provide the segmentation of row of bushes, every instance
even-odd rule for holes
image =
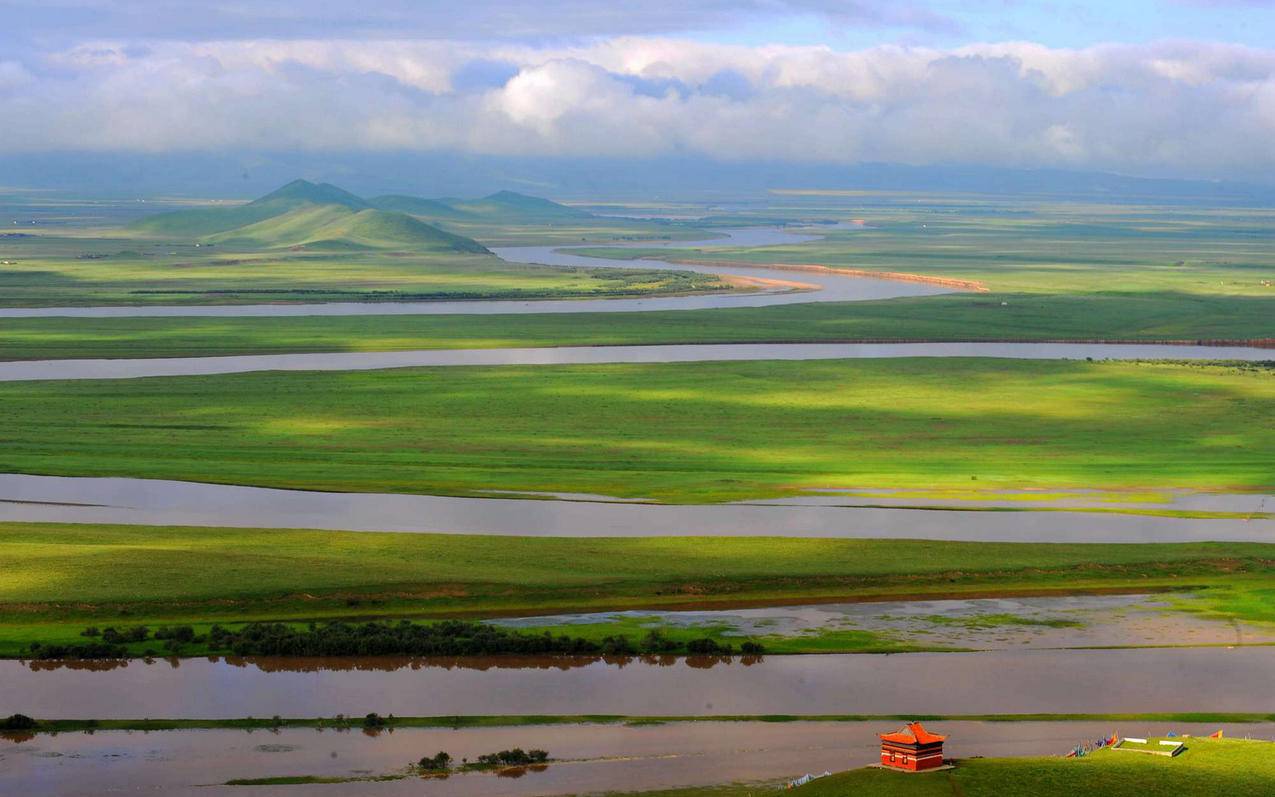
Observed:
[[[205,637],[197,636],[191,626],[160,627],[152,633],[145,625],[123,629],[89,627],[80,634],[94,641],[78,644],[31,644],[27,653],[33,659],[105,659],[126,657],[128,645],[154,640],[162,641],[164,649],[175,654],[186,644],[206,642],[210,650],[227,650],[239,656],[376,656],[380,655],[455,656],[565,654],[602,655],[671,654],[685,652],[694,655],[733,655],[737,650],[732,645],[704,637],[680,644],[654,629],[637,641],[624,636],[609,636],[598,642],[578,637],[519,631],[479,622],[454,620],[417,624],[404,620],[396,623],[382,622],[351,623],[335,622],[298,627],[281,623],[250,623],[235,631],[215,624]],[[760,644],[746,640],[737,651],[748,656],[765,652]]]
[[[178,653],[185,644],[204,640],[196,635],[192,626],[158,627],[153,633],[145,626],[135,626],[120,630],[110,626],[103,629],[91,625],[79,634],[94,641],[78,644],[45,644],[38,642],[31,643],[26,654],[32,659],[65,659],[80,660],[124,658],[129,654],[125,645],[144,642],[154,639],[163,642],[163,648],[170,653]],[[148,655],[153,654],[153,650],[146,650]]]
[[[479,756],[476,763],[470,764],[466,758],[464,766],[471,769],[513,766],[528,766],[547,763],[549,755],[545,750],[535,749],[525,751],[519,747],[513,749]],[[453,758],[446,751],[441,751],[435,755],[422,757],[415,765],[421,772],[445,772],[451,770]]]

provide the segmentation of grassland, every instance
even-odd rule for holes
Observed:
[[[1275,338],[1275,261],[1271,211],[1077,205],[1001,205],[918,196],[904,202],[777,205],[755,215],[686,224],[591,218],[509,218],[493,212],[440,219],[439,223],[489,245],[542,244],[700,238],[715,227],[864,215],[871,227],[855,230],[811,226],[824,240],[795,245],[745,249],[727,247],[635,249],[599,248],[594,253],[618,259],[652,255],[709,263],[807,263],[982,281],[991,292],[881,301],[722,310],[554,316],[227,319],[0,319],[0,358],[172,356],[305,351],[697,342],[908,340],[1247,340]],[[331,292],[294,295],[312,302],[352,297],[339,291],[414,291],[442,297],[539,295],[622,295],[607,288],[678,291],[694,286],[653,282],[609,286],[605,275],[580,275],[573,281],[549,271],[524,271],[477,256],[431,254],[404,264],[381,253],[310,253],[307,259],[257,252],[264,259],[252,281],[271,291],[301,288]],[[124,261],[75,261],[74,253],[125,249],[125,243],[107,238],[96,247],[72,240],[46,266],[37,258],[26,264],[33,272],[5,288],[11,303],[75,303],[86,286],[111,301],[140,301],[120,292],[137,286],[123,281],[92,287],[90,277],[125,265]],[[234,280],[256,267],[191,267],[175,278],[173,264],[192,262],[190,241],[182,248],[151,247],[157,254],[142,271],[148,280],[189,280],[186,286],[252,287]],[[0,240],[0,256],[24,258],[25,242]],[[167,294],[164,303],[210,300]]]
[[[16,307],[42,306],[234,304],[284,302],[384,301],[607,297],[652,293],[678,293],[726,289],[711,275],[641,269],[583,269],[511,264],[487,254],[416,247],[360,250],[347,247],[272,249],[240,239],[238,245],[213,245],[134,238],[89,231],[0,240],[0,285],[0,304]],[[360,227],[359,235],[373,234]]]
[[[796,797],[949,797],[953,795],[977,797],[1067,797],[1080,793],[1111,797],[1137,797],[1157,793],[1201,797],[1225,794],[1269,795],[1275,788],[1275,745],[1268,742],[1190,738],[1187,751],[1173,759],[1127,754],[1105,749],[1081,758],[976,758],[959,761],[954,771],[910,775],[865,768],[822,778],[790,792]],[[745,797],[773,791],[753,784],[645,792],[642,797]]]
[[[1275,336],[1275,304],[1265,298],[1153,293],[1129,296],[1105,295],[956,294],[877,301],[686,311],[468,316],[442,315],[239,318],[0,318],[0,360],[75,358],[164,357],[303,352],[692,343],[989,340],[1241,341]],[[545,296],[554,287],[548,274],[509,267],[507,281],[500,268],[485,278],[483,269],[448,276],[442,272],[430,289],[446,292],[447,279],[457,283],[450,297],[481,290],[498,299],[497,289],[536,291]],[[705,285],[686,283],[666,272],[662,277],[633,275],[616,282],[617,273],[578,274],[579,291],[639,288],[650,291],[692,291]],[[333,259],[334,280],[340,284],[340,261]],[[178,303],[170,294],[164,303]]]
[[[1195,590],[1192,610],[1221,618],[1275,623],[1275,545],[1226,543],[1061,545],[779,538],[537,538],[280,530],[0,523],[0,560],[6,563],[0,586],[0,655],[15,656],[30,642],[78,643],[86,625],[193,624],[202,632],[212,622],[388,617],[483,617],[634,608],[718,607],[827,601],[1039,594],[1056,595],[1101,591]],[[811,650],[879,650],[878,641],[870,635]]]
[[[696,503],[784,496],[822,488],[950,489],[970,494],[1021,488],[1270,490],[1275,476],[1275,372],[1262,366],[1120,362],[898,359],[885,360],[403,369],[363,372],[265,373],[110,381],[25,382],[0,385],[7,423],[1,433],[0,472],[87,476],[128,476],[336,491],[487,495],[494,491],[559,491]]]

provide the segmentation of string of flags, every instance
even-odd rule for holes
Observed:
[[[1081,757],[1100,749],[1118,744],[1121,737],[1114,731],[1110,737],[1078,745],[1065,755],[1066,758],[1076,758]],[[1207,738],[1220,739],[1224,738],[1224,729],[1219,729],[1213,733]],[[1166,738],[1177,738],[1178,734],[1171,730],[1166,733]]]
[[[806,774],[789,782],[786,788],[789,789],[793,789],[808,783],[819,778],[831,776],[831,771],[826,771],[819,775]]]
[[[1120,739],[1117,732],[1113,732],[1110,736],[1092,742],[1088,742],[1077,746],[1064,757],[1069,758],[1078,758],[1100,749],[1117,744]]]

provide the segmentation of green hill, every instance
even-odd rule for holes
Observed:
[[[549,200],[508,191],[501,191],[478,200],[466,201],[453,201],[448,203],[454,208],[474,215],[512,221],[523,220],[539,221],[568,220],[580,220],[594,217],[589,212],[563,205]]]
[[[254,224],[306,206],[332,205],[353,209],[364,209],[369,207],[368,203],[353,194],[327,183],[317,184],[302,180],[296,180],[273,192],[246,204],[227,207],[203,208],[165,213],[145,218],[131,224],[129,228],[146,234],[188,237],[203,237]]]
[[[325,205],[306,205],[271,218],[216,234],[208,238],[209,242],[269,248],[300,246],[315,248],[393,248],[487,254],[487,249],[472,239],[446,232],[402,213],[370,209],[354,210],[344,205]]]
[[[402,219],[383,218],[376,213],[425,217],[429,219],[506,223],[529,223],[591,219],[592,214],[543,199],[504,190],[478,200],[435,200],[403,195],[386,195],[367,200],[331,184],[296,180],[247,204],[170,212],[142,219],[130,225],[130,229],[147,235],[258,243],[275,246],[334,241],[363,246],[404,246],[427,240],[433,245],[463,251],[487,251],[468,238],[452,235],[422,222],[414,228]],[[331,223],[354,226],[348,229],[322,231],[318,228]],[[368,211],[374,214],[352,221],[344,217]]]
[[[343,189],[328,183],[317,184],[298,179],[293,181],[271,193],[249,203],[250,207],[254,205],[295,208],[305,204],[324,205],[338,205],[357,210],[373,207],[369,202]]]
[[[418,216],[443,219],[463,219],[471,216],[471,214],[450,205],[443,201],[404,195],[385,195],[369,199],[368,204],[377,209],[405,213]]]

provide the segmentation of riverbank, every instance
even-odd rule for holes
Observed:
[[[233,317],[57,317],[0,319],[0,360],[214,356],[319,352],[670,344],[977,341],[998,342],[1223,343],[1227,345],[1266,345],[1271,340],[1275,300],[1267,298],[1154,293],[1062,295],[956,293],[925,297],[872,301],[800,304],[759,308],[726,308],[707,311],[578,312],[573,314],[408,315]]]
[[[1203,617],[1275,623],[1275,613],[1265,595],[1275,577],[1275,545],[1234,543],[1072,545],[755,537],[547,538],[254,529],[4,523],[0,525],[0,559],[6,562],[6,576],[0,584],[0,656],[18,656],[30,643],[79,644],[86,626],[193,625],[203,633],[213,623],[387,618],[502,617],[648,608],[702,609],[864,601],[1196,591],[1187,608]],[[880,650],[880,637],[844,633],[834,640],[810,636],[811,650]]]
[[[794,797],[839,797],[848,794],[864,797],[945,797],[952,794],[993,795],[1000,797],[1064,797],[1076,794],[1100,794],[1106,797],[1136,797],[1159,792],[1190,797],[1212,797],[1219,794],[1270,794],[1275,786],[1275,745],[1268,741],[1196,738],[1174,738],[1168,741],[1185,743],[1184,751],[1167,763],[1150,756],[1133,755],[1116,748],[1104,748],[1078,758],[973,758],[956,760],[953,769],[910,776],[871,767],[823,776],[791,791]],[[760,789],[757,784],[642,792],[641,797],[750,797]],[[610,792],[606,797],[640,797],[636,792]]]
[[[860,722],[775,722],[735,721],[537,726],[350,728],[207,729],[160,732],[98,730],[39,735],[0,742],[0,789],[33,797],[91,797],[123,787],[181,796],[330,794],[339,785],[378,797],[418,796],[423,788],[440,797],[520,797],[615,793],[617,783],[650,797],[743,795],[777,792],[794,776],[861,766],[875,759],[878,732],[897,728],[901,719],[882,717]],[[1116,732],[1153,738],[1169,731],[1189,735],[1187,751],[1171,761],[1126,754],[1115,765],[1148,768],[1170,763],[1173,775],[1202,768],[1187,756],[1218,743],[1201,738],[1222,727],[1228,738],[1222,745],[1245,745],[1228,737],[1275,735],[1275,724],[1106,718],[1080,721],[927,721],[929,727],[950,736],[944,750],[967,768],[985,761],[1006,771],[1000,782],[1024,786],[1049,769],[1068,765],[1053,782],[1085,785],[1101,754],[1077,760],[1061,758],[1065,750]],[[424,780],[407,763],[445,751],[455,763],[506,748],[545,748],[551,759],[547,766],[492,772],[454,772],[449,778]],[[1264,772],[1264,760],[1231,761],[1236,772]],[[929,779],[885,773],[895,789]],[[1236,794],[1259,794],[1241,782],[1236,782]],[[857,776],[851,771],[827,782]]]

